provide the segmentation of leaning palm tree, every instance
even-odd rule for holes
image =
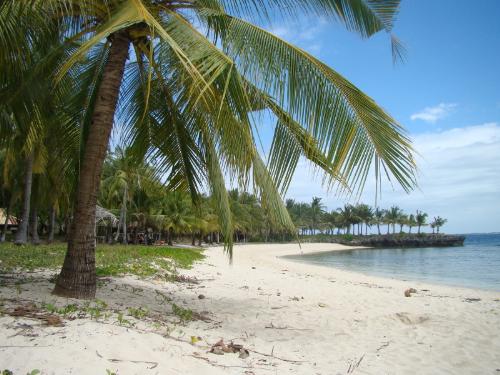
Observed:
[[[227,248],[231,252],[232,226],[230,208],[223,177],[227,171],[245,186],[251,180],[260,197],[263,207],[282,228],[294,229],[279,193],[285,192],[300,157],[304,156],[325,174],[327,184],[339,182],[341,189],[362,189],[372,165],[380,179],[379,171],[386,170],[408,191],[414,187],[414,164],[410,142],[401,126],[372,100],[339,74],[315,58],[247,20],[262,21],[281,11],[286,18],[304,13],[339,20],[349,29],[367,37],[384,30],[390,33],[398,10],[398,1],[334,0],[192,0],[188,1],[156,0],[5,0],[0,6],[15,9],[0,13],[0,23],[15,23],[17,19],[29,19],[38,24],[45,20],[58,22],[68,45],[68,60],[57,68],[57,81],[67,74],[79,74],[94,78],[91,85],[79,88],[89,99],[81,117],[84,136],[72,231],[64,264],[54,290],[56,294],[86,299],[95,295],[95,267],[94,214],[101,171],[115,117],[122,121],[128,141],[135,144],[138,151],[155,157],[175,187],[189,192],[195,201],[202,185],[210,186]],[[277,120],[267,168],[256,149],[251,112],[263,110],[273,114]],[[1,33],[0,46],[12,49],[12,35]],[[401,52],[396,38],[392,38],[395,56]]]

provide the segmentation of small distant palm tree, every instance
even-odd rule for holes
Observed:
[[[360,204],[356,206],[356,213],[359,218],[361,223],[366,225],[365,226],[365,235],[367,235],[368,228],[371,224],[374,214],[373,210],[369,205],[365,204]],[[363,231],[361,227],[361,234],[363,234]]]
[[[384,220],[386,213],[386,211],[377,207],[374,212],[374,216],[373,221],[377,226],[378,235],[381,235],[380,225],[384,223],[385,222]]]
[[[407,224],[409,229],[409,233],[411,233],[413,227],[414,227],[418,224],[417,222],[414,214],[410,214],[408,217]]]
[[[321,198],[319,197],[313,197],[312,200],[310,207],[311,227],[312,234],[315,234],[316,229],[318,229],[321,220],[322,214],[323,216],[325,206],[321,202]]]
[[[339,208],[338,211],[340,215],[340,222],[342,226],[343,227],[347,229],[346,234],[350,234],[351,232],[350,230],[352,225],[358,222],[360,220],[359,219],[356,215],[354,210],[354,206],[350,205],[351,204],[346,204],[343,208]]]
[[[418,228],[418,234],[422,233],[421,232],[421,227],[427,225],[426,221],[428,216],[428,214],[424,212],[417,210],[416,216],[415,217]]]
[[[191,231],[191,227],[195,221],[195,217],[193,214],[190,201],[186,195],[179,192],[173,192],[163,197],[163,198],[158,204],[159,208],[154,211],[151,217],[159,224],[160,228],[165,229],[167,233],[167,241],[168,245],[172,246],[173,236],[177,233]]]
[[[436,216],[431,224],[432,229],[433,227],[433,232],[434,234],[434,229],[435,227],[437,232],[439,235],[440,230],[440,226],[441,228],[447,221],[447,219],[441,218],[439,215],[437,218]]]
[[[389,225],[391,225],[393,230],[393,234],[395,234],[395,226],[402,214],[402,210],[397,206],[393,206],[388,210],[387,209],[385,217],[388,227],[388,234],[389,232]]]
[[[403,233],[403,227],[408,224],[408,215],[402,213],[398,216],[397,220],[397,224],[400,225],[400,233]]]
[[[114,241],[118,241],[120,232],[120,227],[122,227],[123,238],[122,240],[123,244],[127,244],[127,204],[131,202],[136,191],[152,184],[152,173],[143,161],[137,159],[130,151],[130,149],[124,149],[118,146],[112,154],[108,155],[107,162],[104,166],[103,178],[101,182],[102,195],[106,196],[102,198],[107,202],[118,201],[121,207],[119,224]]]

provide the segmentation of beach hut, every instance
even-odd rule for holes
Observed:
[[[7,226],[6,230],[12,230],[12,229],[16,230],[18,225],[18,221],[16,217],[9,215],[8,219],[6,224],[6,213],[4,209],[0,207],[0,231],[4,231],[4,227],[5,223]]]
[[[112,229],[116,227],[119,221],[115,215],[109,211],[98,205],[96,207],[96,216],[95,225],[96,241],[101,242],[109,242],[108,240],[112,233]]]

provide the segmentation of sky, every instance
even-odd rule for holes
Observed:
[[[374,99],[407,129],[418,155],[418,189],[408,194],[386,182],[379,203],[382,208],[396,204],[410,214],[418,209],[428,213],[431,218],[438,215],[449,219],[443,230],[450,233],[500,232],[500,0],[403,0],[394,32],[407,48],[406,62],[394,65],[392,61],[389,36],[382,32],[369,39],[362,39],[357,35],[346,31],[340,24],[324,19],[301,18],[293,22],[278,21],[269,28],[282,38],[308,51],[337,71]],[[320,196],[330,211],[348,202],[322,188],[320,178],[314,178],[307,163],[300,163],[286,197],[309,202],[312,196]],[[374,205],[375,201],[375,185],[368,182],[360,201]],[[271,135],[263,133],[264,142],[268,142]]]

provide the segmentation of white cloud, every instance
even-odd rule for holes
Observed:
[[[409,194],[404,193],[401,189],[392,189],[389,183],[384,182],[380,206],[384,207],[397,204],[407,212],[414,212],[418,209],[428,212],[431,217],[439,215],[447,218],[448,222],[444,229],[447,233],[487,232],[500,231],[500,123],[485,123],[487,124],[419,134],[412,137],[415,149],[418,151],[417,162],[419,170],[419,189]],[[313,195],[323,197],[329,209],[334,209],[346,203],[332,194],[327,195],[321,185],[321,179],[313,178],[306,163],[301,163],[287,195],[298,200],[309,201]],[[369,180],[361,201],[374,205],[375,193],[375,186]]]
[[[275,27],[274,27],[269,30],[268,31],[277,36],[280,38],[288,39],[286,38],[289,37],[291,33],[291,29],[285,26],[277,26]]]
[[[415,113],[410,116],[411,120],[416,120],[420,119],[426,122],[435,123],[435,122],[448,116],[458,105],[454,103],[441,103],[436,106],[432,107],[427,107],[423,110],[419,112]]]
[[[327,23],[323,17],[318,19],[304,21],[302,19],[300,23],[289,23],[285,25],[280,24],[278,25],[274,25],[268,29],[270,32],[283,39],[313,54],[318,55],[321,51],[322,46],[320,41],[318,38],[320,34],[323,30]]]

